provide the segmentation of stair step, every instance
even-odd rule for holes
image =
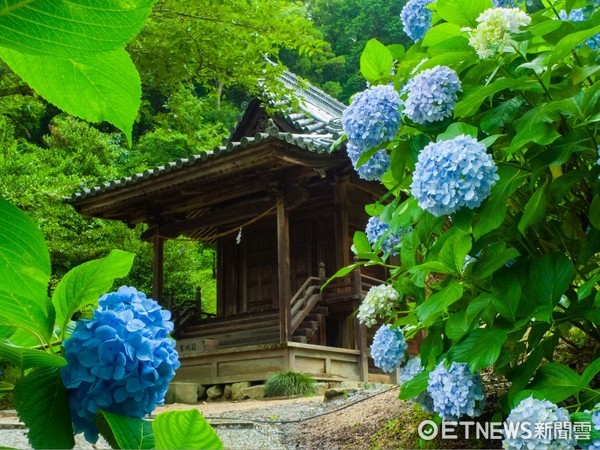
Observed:
[[[310,321],[304,320],[300,325],[299,329],[300,328],[316,330],[319,326],[319,322],[315,321]]]
[[[312,321],[319,322],[324,318],[324,314],[312,314],[312,313],[308,315],[307,316],[305,320],[306,321]]]
[[[271,326],[280,324],[278,316],[267,316],[265,317],[246,318],[241,320],[232,319],[231,321],[220,321],[213,323],[208,322],[202,323],[197,323],[186,326],[184,332],[187,333],[199,333],[204,334],[214,332],[220,333],[225,332],[228,330],[244,330]]]
[[[293,342],[303,343],[307,343],[308,341],[308,337],[304,336],[293,336],[292,339]]]
[[[214,330],[212,333],[206,333],[186,332],[181,336],[184,338],[196,338],[200,337],[219,340],[219,347],[221,347],[221,343],[234,339],[247,339],[249,343],[263,335],[278,335],[279,331],[279,325],[264,327],[257,327],[253,329],[238,330],[221,333]]]
[[[315,331],[314,329],[300,328],[299,328],[295,331],[294,336],[304,336],[309,337],[313,335]]]

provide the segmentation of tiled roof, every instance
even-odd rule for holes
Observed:
[[[281,140],[292,144],[302,150],[319,154],[327,154],[334,140],[338,138],[342,130],[341,125],[341,117],[345,106],[322,91],[311,85],[303,82],[296,76],[286,71],[282,77],[282,81],[287,88],[292,90],[298,95],[300,111],[284,115],[284,119],[296,132],[281,132],[270,119],[265,132],[259,132],[252,136],[244,136],[238,141],[229,141],[224,145],[216,147],[211,151],[203,152],[199,154],[169,162],[164,165],[130,176],[115,180],[90,188],[84,188],[64,200],[68,203],[74,204],[84,199],[128,186],[134,185],[169,172],[181,170],[212,160],[238,149],[249,147],[269,139]]]

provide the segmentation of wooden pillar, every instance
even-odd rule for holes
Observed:
[[[350,247],[351,247],[350,236],[350,231],[348,213],[348,183],[349,181],[347,177],[337,177],[334,183],[335,226],[335,230],[337,247],[336,258],[338,267],[343,267],[351,264]]]
[[[157,234],[153,240],[153,275],[152,294],[152,298],[158,302],[161,303],[163,299],[164,275],[164,239]]]
[[[289,341],[291,337],[291,307],[290,302],[291,298],[290,277],[290,254],[289,231],[289,218],[286,210],[283,196],[279,195],[277,199],[277,238],[278,270],[278,292],[279,304],[280,326],[280,342],[284,343]]]
[[[365,325],[360,324],[358,320],[355,317],[355,323],[357,328],[356,332],[358,348],[360,352],[359,361],[359,370],[360,380],[364,382],[368,382],[368,368],[369,348],[367,344],[367,330]]]

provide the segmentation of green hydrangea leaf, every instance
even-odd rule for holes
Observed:
[[[110,444],[112,448],[119,449],[150,449],[154,448],[154,437],[152,429],[152,422],[150,421],[137,418],[127,417],[105,411],[98,411],[96,418],[96,423],[100,432]]]
[[[36,341],[49,339],[54,323],[54,311],[47,297],[48,282],[50,277],[50,261],[49,252],[43,236],[32,220],[18,208],[4,200],[0,198],[0,312],[0,326],[9,327],[14,327],[25,330],[36,336]]]
[[[171,411],[158,414],[154,420],[152,425],[157,449],[172,449],[176,448],[195,449],[219,449],[223,448],[223,444],[212,428],[197,409],[193,409],[185,411]]]
[[[0,55],[20,77],[45,98],[68,113],[92,122],[109,122],[124,132],[130,144],[131,143],[132,127],[139,108],[141,95],[141,84],[139,75],[128,53],[121,49],[77,59],[61,58],[39,55],[29,55],[5,48],[0,48]]]
[[[365,79],[371,83],[376,83],[381,80],[390,78],[393,64],[393,57],[391,51],[383,44],[375,39],[371,39],[367,44],[360,58],[360,70]]]
[[[14,346],[0,341],[0,359],[7,361],[22,370],[24,370],[35,367],[47,366],[48,367],[60,367],[66,365],[67,363],[63,357],[40,350]]]
[[[129,272],[133,263],[134,255],[120,250],[113,250],[109,255],[103,258],[87,262],[74,268],[65,275],[55,289],[52,300],[57,313],[56,322],[64,333],[66,326],[73,314],[87,304],[97,304],[98,299],[112,287],[115,279],[126,276]]]
[[[35,369],[16,383],[14,390],[14,399],[19,418],[29,427],[28,438],[33,448],[73,448],[74,442],[67,391],[63,385],[59,369],[54,366]]]
[[[5,0],[0,7],[0,45],[23,53],[68,58],[95,54],[122,48],[139,32],[151,10],[154,0]]]

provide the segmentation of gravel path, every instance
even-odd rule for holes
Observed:
[[[380,426],[382,421],[390,417],[385,406],[403,404],[397,400],[398,391],[387,386],[378,386],[374,389],[361,389],[329,401],[323,401],[323,396],[273,400],[250,400],[235,402],[201,403],[196,406],[176,404],[157,408],[155,414],[171,410],[197,408],[210,422],[223,442],[226,449],[263,449],[286,450],[301,448],[319,448],[328,449],[340,446],[347,448],[358,448],[363,446],[358,442],[352,442],[344,432],[349,426],[356,435],[356,424],[360,424],[368,429],[367,434],[371,434],[376,427]],[[23,429],[0,429],[0,447],[30,448]],[[79,436],[76,445],[77,449],[109,448],[105,441],[99,441],[95,448]],[[367,411],[364,407],[371,402],[375,405]],[[8,418],[4,418],[5,426]]]

